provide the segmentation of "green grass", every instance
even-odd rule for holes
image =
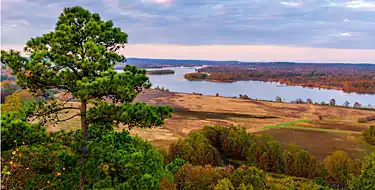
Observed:
[[[262,128],[262,130],[271,129],[277,128],[291,126],[289,125],[294,125],[298,123],[306,123],[310,121],[306,120],[296,120],[298,121],[293,121],[279,124],[266,126]]]
[[[308,127],[294,126],[286,126],[283,128],[295,129],[308,130],[315,131],[328,132],[345,133],[359,134],[362,132],[354,131],[345,130],[331,129],[315,128]]]
[[[307,120],[296,120],[298,121],[293,121],[280,124],[272,125],[263,127],[262,130],[272,129],[279,128],[283,128],[296,129],[305,130],[316,131],[327,132],[344,133],[360,134],[361,132],[345,130],[332,129],[328,129],[318,128],[308,127],[298,126],[298,123],[305,123],[310,122]]]

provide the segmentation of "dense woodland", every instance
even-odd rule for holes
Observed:
[[[197,73],[190,73],[185,75],[185,78],[189,80],[205,80],[217,82],[231,82],[243,80],[255,80],[269,82],[280,82],[281,84],[292,85],[307,87],[314,87],[321,88],[342,90],[345,92],[354,92],[362,94],[375,94],[375,66],[368,65],[358,66],[349,64],[345,65],[341,64],[336,67],[332,64],[327,65],[325,64],[264,64],[262,65],[238,65],[216,66],[205,67],[200,69],[199,68]]]
[[[1,106],[1,184],[4,189],[166,189],[213,189],[217,190],[252,189],[328,189],[337,188],[375,190],[375,153],[369,153],[365,160],[351,159],[344,151],[337,151],[320,163],[301,147],[290,145],[287,150],[281,150],[279,143],[269,136],[257,136],[247,132],[241,127],[206,126],[202,131],[190,133],[188,139],[182,139],[170,146],[169,150],[157,150],[148,142],[130,135],[128,130],[135,128],[148,128],[162,126],[165,120],[171,116],[173,110],[167,106],[152,106],[145,103],[133,103],[134,98],[143,90],[151,87],[145,71],[129,65],[120,73],[114,71],[114,63],[123,61],[124,57],[118,54],[118,50],[127,42],[127,34],[115,27],[111,21],[103,21],[98,14],[90,12],[80,7],[64,8],[59,18],[54,31],[28,41],[24,49],[31,55],[28,59],[15,51],[1,51],[2,61],[9,69],[12,75],[17,76],[17,85],[24,90],[9,95]],[[46,125],[68,121],[75,117],[80,117],[81,128],[73,131],[46,132]],[[65,92],[73,97],[61,101],[48,94],[56,90]],[[371,142],[375,138],[374,126],[362,135]],[[67,118],[60,118],[60,115],[76,109],[79,113]],[[66,104],[74,98],[78,106]],[[127,127],[120,131],[114,131],[121,124]],[[29,93],[22,96],[17,93]]]
[[[164,69],[160,70],[151,70],[146,72],[147,75],[161,75],[170,74],[174,74],[175,72],[174,70],[168,69]]]

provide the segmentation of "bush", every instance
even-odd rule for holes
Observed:
[[[32,146],[24,146],[18,147],[14,150],[2,152],[2,156],[4,160],[2,164],[2,170],[12,169],[11,166],[16,164],[18,168],[6,176],[7,180],[6,186],[21,189],[79,189],[80,179],[80,173],[85,171],[86,183],[86,189],[110,188],[137,189],[159,189],[161,184],[161,180],[168,179],[172,184],[173,178],[171,173],[166,172],[163,162],[163,158],[153,147],[149,142],[145,142],[139,138],[132,138],[128,131],[118,132],[109,132],[101,136],[89,139],[87,153],[86,164],[81,166],[80,151],[75,147],[80,147],[78,141],[71,141],[71,139],[80,139],[81,132],[79,130],[74,133],[66,133],[60,132],[52,137],[57,139],[52,140]],[[20,154],[18,161],[12,157]],[[68,139],[68,134],[75,137]],[[65,145],[69,143],[69,147]]]
[[[217,185],[214,188],[214,190],[235,190],[234,186],[233,185],[229,179],[228,178],[224,178],[224,179],[219,180]]]
[[[334,184],[339,185],[347,184],[348,181],[352,175],[357,175],[360,171],[360,167],[359,169],[360,164],[359,160],[354,160],[354,161],[343,151],[335,151],[332,155],[325,158],[322,164],[321,176],[327,181]]]
[[[185,161],[184,160],[180,158],[176,158],[174,161],[166,165],[167,170],[174,174],[176,174],[180,167],[184,165],[185,163]]]
[[[214,146],[218,149],[223,156],[233,159],[246,160],[247,154],[249,148],[254,141],[253,135],[251,133],[247,133],[245,128],[241,127],[233,126],[226,128],[219,126],[205,126],[201,132],[210,142]]]
[[[243,166],[236,169],[230,179],[234,187],[247,186],[245,187],[249,187],[250,184],[254,189],[265,189],[266,187],[266,175],[263,171],[258,169],[258,168],[251,166],[249,167]]]
[[[299,147],[295,145],[289,145],[288,150],[283,152],[285,153],[283,154],[284,160],[284,170],[287,175],[289,175],[308,178],[312,178],[315,176],[316,170],[316,161],[315,157],[311,156],[308,152]]]
[[[211,145],[209,140],[201,133],[190,133],[188,138],[184,140],[180,140],[176,143],[170,144],[169,152],[172,158],[173,159],[180,158],[194,165],[208,165],[206,164],[215,165],[220,165],[220,155],[217,149]]]
[[[362,135],[367,143],[372,144],[370,145],[375,145],[375,125],[374,127],[373,125],[368,128],[370,129],[365,129],[362,134]]]
[[[177,184],[177,189],[181,190],[200,189],[209,189],[213,188],[215,183],[218,179],[217,176],[217,172],[215,168],[209,165],[203,166],[194,166],[190,164],[185,164],[185,165],[181,167],[178,171],[175,176],[175,180]]]
[[[375,177],[375,152],[374,152],[368,156],[365,161],[362,167],[362,170],[359,176],[353,178],[349,185],[350,189],[355,190],[371,190],[375,189],[375,185],[374,181]]]
[[[321,186],[310,181],[296,181],[289,177],[281,178],[276,178],[268,177],[267,180],[267,189],[272,190],[289,190],[294,189],[313,190],[317,190],[317,189],[321,190],[325,189],[325,188]]]
[[[278,142],[274,140],[266,142],[265,146],[263,143],[265,142],[261,142],[253,143],[251,146],[248,150],[248,155],[247,160],[249,164],[255,166],[259,167],[265,171],[274,172],[281,172],[282,170],[282,165],[281,152],[280,147]]]

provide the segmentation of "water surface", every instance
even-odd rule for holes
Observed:
[[[166,88],[174,92],[195,93],[201,93],[204,95],[214,95],[217,93],[222,96],[232,97],[234,96],[238,97],[241,94],[245,94],[253,99],[271,100],[275,100],[276,96],[280,96],[285,101],[289,102],[300,98],[305,101],[307,98],[311,98],[313,102],[321,102],[323,101],[328,103],[330,99],[334,98],[336,100],[336,104],[341,105],[346,101],[350,102],[351,106],[356,102],[363,104],[361,105],[367,108],[368,104],[375,105],[375,95],[351,93],[346,93],[342,91],[314,88],[306,88],[298,86],[289,86],[274,82],[275,83],[258,81],[239,81],[231,83],[221,83],[205,81],[189,81],[184,78],[184,74],[194,72],[197,67],[169,67],[160,69],[173,69],[176,74],[164,75],[149,75],[150,80],[153,88],[157,86]],[[147,69],[150,70],[157,70],[155,69]]]

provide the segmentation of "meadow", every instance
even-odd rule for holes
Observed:
[[[254,134],[269,134],[279,141],[282,147],[286,148],[288,144],[292,143],[303,147],[319,160],[322,160],[336,150],[343,150],[347,152],[349,156],[353,158],[362,157],[375,148],[362,140],[361,132],[375,122],[359,123],[358,119],[364,117],[375,115],[375,111],[357,109],[333,106],[328,106],[309,104],[298,104],[250,100],[235,98],[208,96],[170,92],[163,92],[156,90],[146,90],[137,96],[134,102],[145,102],[152,105],[170,105],[174,110],[171,118],[167,119],[165,123],[162,127],[149,129],[147,128],[135,128],[129,131],[131,134],[140,136],[142,138],[149,141],[156,147],[168,148],[170,144],[174,143],[180,138],[186,138],[190,132],[202,129],[205,125],[242,126]],[[73,130],[80,127],[80,117],[75,117],[74,119],[55,125],[50,125],[47,131],[57,131],[61,129],[68,130]],[[61,118],[68,117],[76,113],[71,111]],[[120,125],[118,129],[119,131],[127,127]]]

